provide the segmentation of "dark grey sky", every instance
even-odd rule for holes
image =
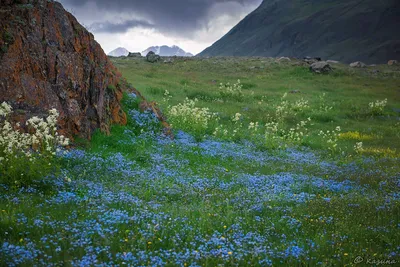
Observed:
[[[197,53],[217,40],[246,15],[253,11],[263,0],[59,0],[67,10],[74,14],[80,22],[90,29],[107,52],[119,46],[124,46],[129,50],[143,50],[152,45],[175,44],[192,53]]]

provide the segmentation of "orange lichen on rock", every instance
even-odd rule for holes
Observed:
[[[127,124],[126,114],[122,110],[120,104],[122,97],[122,92],[127,89],[127,85],[117,70],[109,60],[99,44],[94,39],[93,35],[86,30],[71,14],[64,10],[60,3],[46,0],[32,0],[28,1],[0,0],[0,101],[6,101],[12,104],[14,110],[19,110],[18,121],[23,117],[27,118],[33,115],[45,115],[48,110],[54,107],[60,112],[60,130],[69,136],[76,135],[89,138],[95,128],[100,128],[107,132],[111,123]],[[110,85],[116,90],[106,90]]]

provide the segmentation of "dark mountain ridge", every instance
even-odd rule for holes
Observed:
[[[309,56],[348,62],[360,60],[369,63],[385,63],[391,59],[400,59],[400,1],[394,0],[377,1],[373,0],[350,0],[346,1],[336,0],[264,0],[259,7],[245,18],[222,38],[199,54],[199,56],[269,56],[276,57],[280,56],[299,57]]]

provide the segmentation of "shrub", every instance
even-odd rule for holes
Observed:
[[[328,112],[333,109],[333,106],[328,105],[328,101],[326,99],[326,93],[321,94],[323,95],[319,95],[319,99],[320,103],[319,110],[324,112]]]
[[[164,90],[162,88],[154,87],[149,87],[148,89],[149,93],[155,96],[162,96],[164,94]]]
[[[310,108],[308,100],[303,99],[305,98],[300,98],[302,99],[297,100],[293,105],[292,109],[295,111],[299,111],[300,112]]]
[[[246,134],[247,138],[248,137],[250,136],[244,132],[246,132],[241,121],[242,119],[242,114],[238,113],[235,114],[235,115],[231,117],[230,123],[229,126],[223,125],[222,124],[215,128],[213,135],[221,139],[226,140],[235,140],[239,139],[242,135]],[[258,128],[258,124],[257,122],[257,126]]]
[[[167,115],[172,127],[186,131],[191,132],[198,136],[202,136],[206,133],[208,128],[211,121],[216,121],[218,116],[214,113],[210,112],[208,108],[204,108],[196,107],[197,99],[191,100],[187,98],[184,102],[177,105],[168,107]]]
[[[337,126],[334,130],[330,131],[329,130],[325,132],[321,130],[318,135],[322,137],[322,138],[326,143],[328,147],[328,150],[332,153],[340,151],[340,148],[338,148],[338,141],[340,134],[341,129],[340,126]]]
[[[275,112],[276,118],[279,122],[280,121],[284,120],[284,118],[292,114],[289,102],[286,100],[287,94],[286,92],[282,97],[281,99],[281,103],[276,106],[275,107]]]
[[[243,101],[243,95],[244,97],[242,90],[242,85],[239,79],[236,84],[235,82],[232,86],[230,83],[225,84],[225,85],[221,83],[219,89],[219,93],[222,99],[226,100],[231,99],[233,99],[237,101]]]
[[[384,110],[387,104],[387,99],[383,99],[385,100],[378,100],[374,102],[370,102],[369,105],[369,112],[373,115],[382,115],[384,114]]]
[[[18,122],[14,126],[9,120],[9,116],[12,112],[11,106],[4,102],[0,105],[0,182],[14,186],[26,186],[45,177],[58,168],[54,165],[56,152],[59,146],[67,146],[69,142],[68,138],[58,134],[56,125],[59,114],[56,109],[49,110],[49,115],[46,119],[33,117],[26,122],[28,133],[24,132]]]
[[[304,139],[307,135],[307,125],[311,122],[311,118],[306,119],[308,120],[298,122],[295,127],[292,127],[288,129],[284,129],[281,125],[281,122],[272,121],[265,124],[265,146],[268,148],[285,148],[290,145],[295,146],[301,145]]]
[[[354,145],[354,149],[357,154],[358,154],[362,153],[363,149],[363,142],[358,142]]]
[[[351,132],[353,131],[348,131],[350,132],[347,132],[339,134],[339,138],[341,139],[348,140],[356,140],[361,141],[372,140],[376,137],[375,136],[361,133],[357,131]]]

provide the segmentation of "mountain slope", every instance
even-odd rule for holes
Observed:
[[[130,52],[126,49],[122,47],[120,47],[108,53],[108,56],[118,57],[123,56],[127,56],[129,53]]]
[[[198,55],[203,56],[290,56],[294,57],[315,56],[347,62],[360,60],[370,63],[383,63],[390,59],[400,59],[400,1],[394,0],[377,1],[373,0],[265,0],[258,8],[244,19],[222,38]]]
[[[194,56],[190,53],[188,53],[184,51],[184,50],[177,46],[173,46],[171,47],[164,45],[162,46],[156,46],[150,47],[142,52],[143,57],[144,56],[147,55],[148,52],[152,51],[157,54],[161,56],[182,56],[189,57]]]

